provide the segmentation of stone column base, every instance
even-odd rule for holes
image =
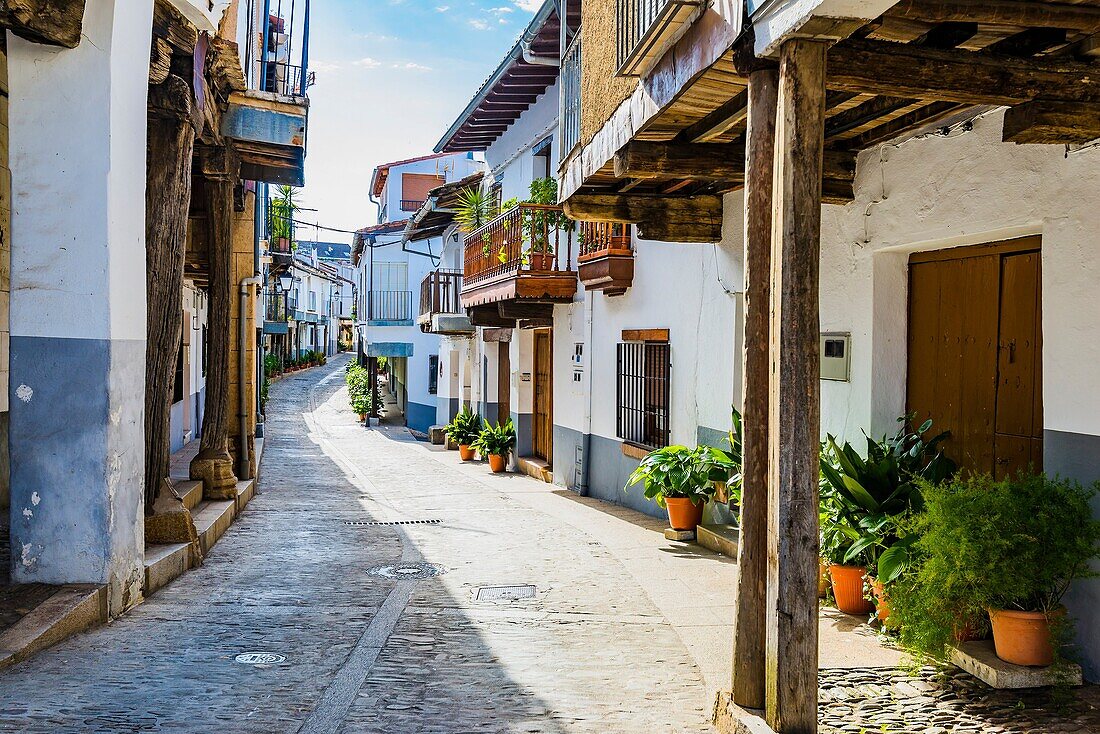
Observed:
[[[210,500],[235,499],[237,479],[234,473],[232,457],[225,451],[216,456],[205,456],[201,453],[191,461],[189,473],[191,479],[203,481],[203,498]]]

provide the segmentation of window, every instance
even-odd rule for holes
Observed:
[[[173,392],[172,403],[174,404],[182,401],[184,397],[184,353],[185,345],[181,338],[181,342],[178,350],[174,376]]]
[[[551,158],[553,137],[548,137],[534,145],[532,149],[533,155],[533,165],[532,176],[534,180],[545,178],[549,178],[552,174]]]
[[[432,174],[404,173],[402,177],[402,192],[400,204],[400,210],[407,212],[416,212],[428,197],[428,192],[437,187],[447,182],[444,176]]]
[[[311,290],[309,293],[309,309],[312,313],[317,311],[317,295],[316,291]]]
[[[489,197],[493,212],[499,212],[503,202],[503,174],[499,174],[494,177],[494,181],[489,190]]]
[[[437,394],[438,387],[439,365],[439,355],[429,355],[429,362],[428,394]]]
[[[648,448],[658,448],[669,445],[670,429],[670,395],[671,351],[668,341],[626,341],[618,344],[617,361],[617,436],[626,442]]]

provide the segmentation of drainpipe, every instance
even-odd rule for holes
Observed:
[[[543,25],[552,13],[559,12],[558,4],[544,4],[536,16],[527,27],[520,40],[523,60],[528,64],[533,65],[560,67],[560,55],[544,56],[535,54],[530,47],[537,37]],[[564,18],[561,25],[565,25]]]
[[[245,389],[247,369],[246,354],[248,331],[245,327],[249,293],[251,287],[261,285],[261,279],[257,276],[252,276],[240,280],[239,339],[238,391],[239,399],[239,432],[240,460],[243,467],[249,468],[251,461],[248,441],[248,416],[246,394]]]
[[[581,464],[577,492],[582,496],[589,496],[589,472],[591,464],[590,457],[592,421],[592,389],[594,365],[593,318],[594,298],[586,293],[585,302],[585,344],[584,349],[588,351],[587,359],[588,367],[585,371],[585,407],[583,423]]]

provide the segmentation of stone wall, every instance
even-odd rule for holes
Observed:
[[[583,42],[581,97],[581,145],[587,144],[617,108],[637,87],[637,79],[615,76],[617,65],[616,34],[616,3],[612,0],[591,0],[583,4],[581,29]]]
[[[254,254],[255,194],[245,191],[243,212],[234,212],[232,237],[231,294],[231,326],[232,340],[230,349],[229,412],[231,418],[229,427],[230,449],[236,461],[235,466],[238,479],[254,478],[256,469],[254,440],[257,410],[255,377],[258,342],[256,335],[255,308],[258,287],[250,286],[246,312],[241,314],[240,282],[254,275],[256,268]],[[249,465],[246,470],[241,466],[239,446],[240,430],[240,358],[240,328],[246,329],[245,379],[244,386],[248,441]]]

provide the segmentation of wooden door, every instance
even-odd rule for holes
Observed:
[[[533,450],[535,455],[550,463],[552,458],[552,346],[551,331],[536,331],[534,338],[534,354],[535,372],[534,379]]]
[[[497,399],[498,413],[497,418],[499,424],[510,419],[510,388],[511,384],[510,351],[510,344],[506,342],[498,342],[498,362]]]
[[[977,247],[916,254],[910,258],[907,406],[919,423],[930,416],[934,432],[951,431],[944,451],[964,469],[990,473],[999,478],[1026,469],[1042,470],[1041,301],[1039,237]]]

